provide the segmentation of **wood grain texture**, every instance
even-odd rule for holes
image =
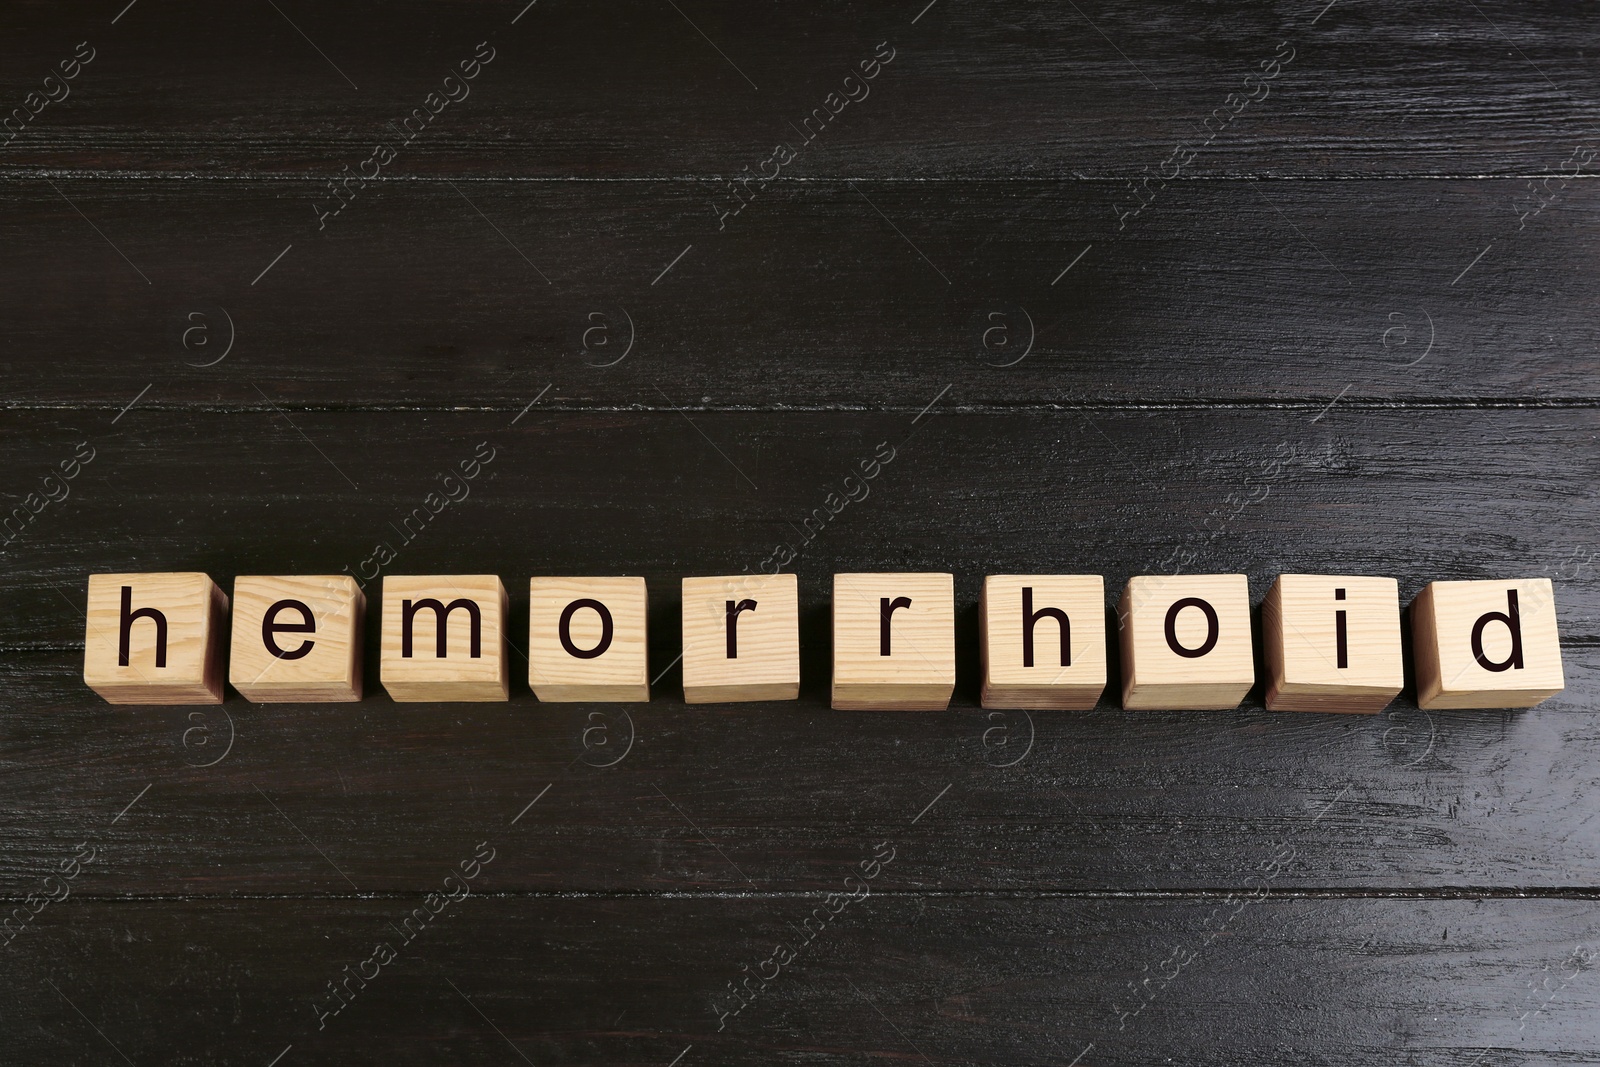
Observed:
[[[379,643],[380,680],[391,700],[407,702],[505,701],[509,695],[508,598],[502,578],[493,574],[385,574],[382,584]]]
[[[1125,584],[1118,602],[1117,615],[1121,660],[1121,704],[1128,710],[1174,709],[1227,710],[1236,707],[1253,687],[1256,679],[1248,578],[1241,574],[1134,575]]]
[[[1101,0],[1052,7],[1011,0],[977,9],[921,2],[869,5],[841,0],[803,6],[704,0],[678,6],[631,0],[598,7],[545,0],[534,8],[485,0],[362,2],[325,9],[298,1],[239,12],[188,2],[134,7],[64,12],[43,0],[15,5],[0,63],[16,72],[10,110],[86,37],[98,53],[61,102],[47,105],[4,150],[4,164],[20,173],[311,174],[322,180],[360,162],[485,40],[497,53],[460,102],[447,104],[385,174],[607,179],[724,175],[755,167],[778,141],[800,141],[799,125],[885,40],[897,53],[861,101],[847,105],[785,173],[807,177],[1131,177],[1156,168],[1176,144],[1204,142],[1203,122],[1286,41],[1296,57],[1193,163],[1198,173],[1337,176],[1537,173],[1554,166],[1593,123],[1600,78],[1589,59],[1600,46],[1597,26],[1557,0],[1469,5],[1430,0],[1402,8],[1233,0],[1196,6]]]
[[[1266,663],[1266,706],[1272,710],[1377,713],[1399,694],[1405,681],[1397,580],[1381,576],[1279,575],[1261,606],[1263,652]]]
[[[918,810],[947,784],[985,797],[959,832],[942,834],[925,881],[954,888],[1226,886],[1263,826],[1306,817],[1340,795],[1366,798],[1351,818],[1323,817],[1300,886],[1582,886],[1600,856],[1593,763],[1578,757],[1592,731],[1600,594],[1583,530],[1594,528],[1594,413],[1586,410],[1371,412],[1146,412],[1010,416],[754,414],[528,414],[304,413],[288,424],[270,415],[147,412],[135,407],[114,424],[101,415],[94,461],[7,551],[5,812],[5,876],[19,889],[162,774],[170,774],[116,826],[129,850],[107,874],[106,891],[326,891],[349,886],[293,828],[325,848],[364,890],[439,855],[463,806],[509,820],[564,768],[584,775],[626,750],[607,801],[572,807],[582,832],[553,831],[521,884],[543,888],[678,888],[740,879],[660,794],[670,797],[752,877],[798,885],[857,828],[841,779]],[[1072,718],[927,714],[912,733],[899,718],[828,713],[828,586],[832,573],[890,567],[949,570],[957,574],[958,707],[975,708],[979,677],[975,604],[982,575],[1058,568],[1104,574],[1113,590],[1129,574],[1178,570],[1247,573],[1257,604],[1279,572],[1395,573],[1407,600],[1429,580],[1542,572],[1556,579],[1569,689],[1532,712],[1422,715],[1406,697],[1374,721],[1262,715],[1258,694],[1236,713],[1128,716],[1111,702]],[[531,702],[518,682],[512,704],[493,709],[398,708],[380,696],[347,706],[248,708],[236,699],[201,724],[174,710],[131,716],[100,706],[82,686],[74,580],[142,558],[216,574],[358,571],[380,539],[394,544],[396,569],[505,574],[582,573],[598,564],[643,575],[652,589],[651,666],[661,688],[645,713],[582,705],[558,713]],[[802,701],[721,711],[678,704],[672,662],[681,648],[676,587],[684,574],[755,571],[780,540],[796,551],[802,610]],[[11,418],[7,446],[21,470],[49,467],[89,423],[41,413]],[[462,455],[488,459],[449,507],[408,543],[392,528]],[[879,453],[871,490],[808,538],[796,530],[843,475]],[[513,646],[526,642],[520,594],[510,609]],[[232,736],[236,749],[212,770],[188,767],[214,759]]]
[[[229,685],[243,697],[254,702],[349,702],[362,699],[366,640],[365,594],[348,575],[300,575],[292,576],[241,576],[235,579],[229,625],[231,636],[228,670]]]
[[[505,705],[395,705],[377,696],[354,705],[245,705],[236,699],[196,720],[183,708],[118,711],[84,694],[75,655],[7,655],[0,888],[25,894],[86,836],[112,850],[80,883],[80,894],[197,895],[315,894],[404,889],[433,868],[455,864],[461,825],[517,825],[531,847],[498,867],[502,888],[639,893],[832,887],[831,869],[852,864],[855,844],[888,821],[917,843],[903,870],[930,891],[1113,892],[1238,887],[1240,856],[1260,848],[1263,834],[1299,833],[1298,861],[1279,877],[1283,887],[1418,892],[1585,891],[1600,855],[1600,822],[1592,817],[1597,771],[1581,754],[1597,726],[1594,654],[1580,649],[1565,692],[1533,710],[1422,713],[1403,698],[1378,717],[1266,713],[1255,696],[1235,712],[1122,712],[1113,694],[1092,713],[985,712],[976,705],[975,655],[965,648],[962,679],[952,712],[885,714],[829,711],[825,668],[806,672],[800,702],[690,707],[659,693],[649,706],[541,705],[523,691]],[[807,611],[807,664],[826,646],[826,612]]]
[[[684,578],[681,583],[682,659],[683,696],[687,703],[796,699],[799,694],[800,668],[798,583],[793,573]]]
[[[1600,1056],[1592,1022],[1600,1001],[1594,965],[1597,924],[1594,901],[1353,899],[1278,896],[1269,865],[1291,843],[1263,841],[1247,892],[1162,900],[928,896],[900,869],[916,848],[888,833],[895,856],[860,898],[828,919],[822,893],[678,899],[495,896],[499,866],[529,846],[512,830],[461,827],[451,861],[487,840],[495,855],[461,898],[427,922],[400,929],[455,863],[420,877],[416,892],[374,899],[125,902],[69,901],[52,905],[5,951],[10,1055],[20,1062],[94,1063],[195,1061],[260,1066],[292,1046],[282,1063],[593,1063],[664,1066],[680,1055],[699,1063],[912,1061],[946,1064],[1145,1064],[1166,1059],[1215,1064],[1571,1063]],[[396,953],[317,1027],[334,998],[326,985],[354,973],[381,943]],[[729,984],[759,972],[769,979],[736,1015]],[[857,843],[831,890],[885,837],[872,830]],[[799,952],[781,971],[763,966],[780,943]]]
[[[641,702],[650,700],[649,645],[649,601],[646,581],[639,577],[558,577],[536,574],[529,579],[528,684],[542,701],[574,702],[593,701]]]
[[[1124,188],[1106,182],[805,182],[768,190],[719,231],[710,191],[691,182],[399,183],[372,185],[319,233],[316,183],[239,179],[0,182],[0,239],[15,253],[0,260],[0,285],[11,295],[0,368],[7,406],[119,412],[137,398],[140,408],[281,411],[356,407],[493,408],[513,417],[548,386],[540,404],[567,409],[894,410],[917,414],[949,385],[948,405],[975,411],[1228,403],[1353,408],[1418,403],[1569,405],[1594,401],[1600,376],[1600,280],[1590,266],[1600,231],[1591,181],[1550,184],[1550,207],[1521,223],[1525,181],[1176,181],[1120,230],[1116,207],[1134,202]]]
[[[375,592],[375,573],[500,574],[512,590],[511,640],[525,643],[526,576],[610,571],[643,575],[653,593],[652,664],[658,673],[679,653],[677,585],[686,574],[757,572],[792,554],[806,612],[826,607],[826,577],[837,572],[905,569],[955,572],[962,604],[973,605],[982,575],[1058,569],[1104,575],[1110,590],[1137,573],[1247,573],[1257,605],[1278,573],[1392,573],[1406,602],[1429,581],[1528,575],[1556,580],[1559,627],[1569,646],[1600,639],[1600,593],[1588,531],[1596,527],[1600,418],[1593,409],[1341,411],[1196,411],[1070,412],[950,417],[936,405],[923,418],[897,413],[545,413],[299,413],[174,413],[133,409],[124,415],[33,413],[8,417],[0,437],[19,475],[46,470],[87,433],[99,449],[64,501],[46,508],[6,550],[6,611],[0,614],[0,648],[78,648],[84,575],[130,569],[141,562],[208,572],[226,583],[236,573],[352,573]],[[402,526],[461,456],[493,457],[419,533]],[[866,462],[879,466],[864,498],[833,514],[827,500]],[[827,647],[808,636],[802,647],[817,656]]]
[[[840,573],[833,575],[829,608],[832,630],[831,707],[841,710],[943,711],[948,706],[954,689],[956,664],[954,587],[953,574],[932,572]]]
[[[980,700],[984,708],[1086,710],[1097,705],[1107,686],[1105,579],[1098,575],[986,575],[979,596],[979,642],[983,673]]]
[[[1600,1060],[1595,983],[1600,602],[1596,573],[1600,276],[1594,270],[1599,24],[1562,2],[1264,3],[729,4],[726,0],[493,1],[65,6],[30,0],[7,8],[0,115],[0,407],[0,983],[9,1063],[859,1063],[1572,1064]],[[1229,712],[1123,712],[1110,695],[1075,713],[981,709],[977,594],[993,574],[1242,574],[1257,606],[1279,573],[1394,574],[1404,604],[1432,580],[1553,580],[1567,688],[1531,710],[1419,710],[1416,680],[1376,716],[1268,713],[1259,684]],[[650,705],[537,703],[515,670],[508,703],[296,704],[110,708],[82,684],[84,576],[160,568],[212,574],[354,574],[376,600],[389,573],[495,574],[510,584],[510,647],[527,648],[528,575],[626,573],[648,583]],[[957,644],[951,711],[876,715],[829,710],[830,575],[874,571],[952,572]],[[798,579],[800,699],[691,707],[678,699],[682,578],[757,572],[775,563]]]
[[[144,573],[99,573],[88,576],[84,610],[83,680],[86,684],[111,704],[221,704],[226,677],[225,654],[228,598],[208,575],[200,572],[148,572]]]
[[[1419,707],[1449,709],[1492,706],[1528,707],[1560,692],[1565,685],[1552,585],[1548,580],[1511,578],[1493,582],[1432,582],[1420,592],[1411,605]]]

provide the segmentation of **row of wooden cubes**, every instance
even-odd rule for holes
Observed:
[[[1399,585],[1393,578],[1286,574],[1278,577],[1261,607],[1267,706],[1275,710],[1377,712],[1401,691],[1403,674]],[[1546,579],[1433,582],[1410,605],[1418,704],[1425,708],[1525,707],[1564,687],[1552,584]],[[229,598],[202,572],[91,575],[86,616],[85,682],[113,704],[219,703],[223,696],[222,629]],[[1125,585],[1115,617],[1120,639],[1122,705],[1129,709],[1226,709],[1238,705],[1257,678],[1248,586],[1244,575],[1135,576]],[[955,612],[952,575],[945,573],[862,573],[834,575],[832,704],[839,709],[937,710],[948,706],[955,683]],[[1086,709],[1095,706],[1108,682],[1104,579],[1093,574],[986,577],[979,605],[985,708]],[[364,593],[348,576],[242,576],[235,580],[228,682],[253,701],[352,701],[361,699]],[[507,594],[494,575],[385,576],[380,651],[380,683],[396,701],[508,700]],[[530,580],[528,679],[543,701],[648,701],[646,582],[638,577],[536,577]],[[682,581],[684,698],[690,703],[796,699],[799,689],[799,605],[793,574],[688,578]]]

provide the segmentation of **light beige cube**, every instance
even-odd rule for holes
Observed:
[[[946,573],[858,573],[833,576],[833,656],[832,707],[847,710],[941,710],[948,707],[955,683],[953,575]]]
[[[1094,707],[1107,684],[1104,580],[1099,575],[1003,575],[986,577],[980,598],[980,643],[983,663],[982,706],[986,708],[1087,710]]]
[[[1563,690],[1564,678],[1552,583],[1547,579],[1515,579],[1491,581],[1435,581],[1423,589],[1410,606],[1418,705],[1426,709],[1505,708],[1529,707]]]
[[[641,577],[533,577],[530,582],[529,684],[539,699],[548,702],[640,702],[649,700],[646,581]]]
[[[396,702],[474,702],[503,701],[509,699],[509,678],[504,627],[508,604],[505,589],[496,575],[389,576],[383,578],[380,656],[380,679],[383,687]]]
[[[349,702],[361,700],[365,595],[353,579],[346,575],[309,576],[240,576],[234,581],[229,682],[248,700],[259,702]]]
[[[95,574],[89,577],[86,611],[84,681],[111,704],[221,704],[224,686],[222,627],[229,599],[207,574],[196,572]]]
[[[1377,577],[1280,574],[1261,606],[1267,675],[1266,706],[1271,710],[1366,713],[1379,713],[1400,691],[1404,684],[1398,588],[1395,578]]]
[[[689,578],[682,579],[683,685],[685,702],[696,703],[797,699],[799,690],[799,618],[797,580],[792,573]]]
[[[1236,707],[1254,683],[1253,645],[1247,577],[1241,574],[1136,576],[1126,584],[1119,606],[1120,643],[1123,675],[1122,703],[1129,710],[1222,710]]]

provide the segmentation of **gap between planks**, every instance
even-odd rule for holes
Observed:
[[[23,164],[0,173],[0,188],[9,183],[35,183],[46,178],[73,181],[144,181],[308,183],[322,188],[328,176],[317,172],[271,172],[256,170],[225,173],[188,170],[116,170]],[[944,175],[904,176],[882,175],[780,175],[768,180],[773,185],[844,185],[852,183],[981,185],[1126,184],[1128,173],[1091,175],[1073,173],[1052,175]],[[1253,172],[1207,175],[1189,175],[1171,180],[1175,183],[1437,181],[1445,182],[1538,180],[1552,176],[1550,170],[1449,173],[1376,172],[1267,174]],[[702,174],[612,176],[455,173],[385,175],[385,185],[417,185],[463,183],[506,185],[541,184],[700,184],[721,182],[719,175],[709,172]],[[263,147],[262,153],[348,150],[355,141],[332,141],[325,143],[286,143]],[[466,142],[443,147],[477,153],[487,148],[510,155],[541,146],[540,142],[495,142],[491,145]],[[105,150],[106,144],[47,143],[35,140],[30,147],[39,152]],[[195,141],[172,146],[184,151],[238,147],[235,141]],[[1568,181],[1600,180],[1600,173],[1564,175]]]
[[[1322,412],[1329,406],[1327,398],[1207,398],[1140,401],[1094,400],[1005,404],[953,404],[940,407],[940,415],[1029,416],[1091,412],[1113,413],[1243,411]],[[340,414],[370,414],[509,413],[519,410],[517,402],[476,404],[358,403],[298,403],[283,400],[271,407],[247,403],[234,405],[152,401],[140,406],[144,411],[194,415],[256,413],[279,411]],[[646,404],[566,403],[556,400],[541,404],[541,412],[563,414],[669,414],[687,412],[715,414],[852,414],[893,415],[918,413],[915,405],[682,405],[675,407]],[[1453,411],[1552,409],[1583,410],[1600,408],[1600,397],[1344,398],[1339,401],[1341,411],[1407,412],[1424,410]],[[22,413],[119,411],[113,401],[84,403],[14,400],[0,400],[0,411]]]
[[[1274,889],[1261,900],[1491,900],[1498,901],[1531,900],[1600,901],[1599,885],[1563,887],[1481,887],[1459,886],[1392,888],[1320,888]],[[1071,890],[874,890],[872,898],[913,901],[948,900],[1084,901],[1121,900],[1137,902],[1204,903],[1223,899],[1251,887],[1240,884],[1205,889]],[[528,890],[474,891],[471,897],[500,900],[602,901],[719,900],[824,900],[834,890]],[[162,904],[191,902],[276,901],[420,901],[432,891],[386,891],[351,893],[282,892],[196,893],[73,893],[74,897],[99,903]],[[24,902],[27,895],[0,894],[0,906]]]

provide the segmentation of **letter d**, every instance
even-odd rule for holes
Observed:
[[[1507,590],[1508,607],[1506,612],[1487,612],[1477,619],[1471,632],[1471,648],[1475,661],[1485,670],[1498,673],[1511,669],[1524,669],[1523,650],[1517,589]],[[1511,640],[1511,650],[1506,659],[1499,662],[1492,661],[1486,656],[1483,645],[1483,636],[1486,626],[1495,621],[1503,622],[1507,626]]]

